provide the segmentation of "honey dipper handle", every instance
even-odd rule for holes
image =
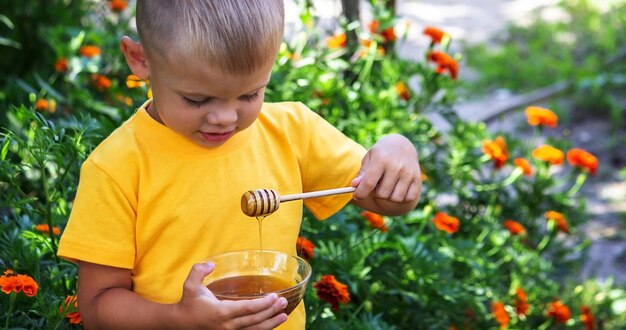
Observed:
[[[309,198],[326,196],[333,195],[349,193],[354,192],[356,188],[354,187],[346,187],[342,188],[338,188],[326,190],[316,191],[304,193],[296,194],[289,195],[279,196],[279,201],[282,202],[290,201]]]

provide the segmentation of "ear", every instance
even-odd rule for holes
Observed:
[[[120,43],[121,50],[125,57],[127,63],[132,72],[142,80],[148,79],[150,75],[150,72],[147,58],[143,47],[141,44],[134,41],[130,38],[126,36],[122,36]]]

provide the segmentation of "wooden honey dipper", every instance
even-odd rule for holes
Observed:
[[[241,208],[243,213],[251,217],[257,217],[266,216],[276,211],[279,207],[280,203],[290,201],[308,198],[318,197],[341,194],[350,193],[355,191],[356,187],[345,187],[343,188],[339,188],[296,194],[281,196],[280,197],[276,191],[269,189],[262,189],[250,190],[244,193],[241,198]]]

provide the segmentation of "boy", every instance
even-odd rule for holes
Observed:
[[[414,208],[420,195],[421,185],[417,152],[409,140],[396,134],[384,137],[367,152],[300,103],[263,103],[264,93],[283,34],[283,0],[249,0],[147,1],[137,0],[137,26],[141,43],[122,37],[121,49],[132,72],[143,79],[150,79],[153,96],[126,122],[99,145],[82,166],[80,183],[70,218],[60,243],[59,255],[79,263],[78,295],[80,312],[86,328],[140,329],[173,328],[241,329],[304,328],[305,320],[303,303],[289,317],[281,312],[287,301],[274,295],[247,301],[218,301],[201,282],[217,266],[210,262],[210,256],[229,251],[259,248],[257,221],[242,214],[239,203],[243,191],[259,188],[274,189],[282,195],[351,185],[356,187],[352,203],[380,214],[400,215]],[[294,254],[302,215],[303,201],[294,201],[283,205],[263,222],[263,248]],[[305,200],[304,204],[319,220],[330,216],[350,201],[350,194]]]

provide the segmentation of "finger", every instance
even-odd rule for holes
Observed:
[[[277,327],[286,321],[288,317],[286,313],[281,313],[261,323],[253,325],[244,328],[242,329],[256,330],[273,329]]]
[[[231,318],[239,318],[259,313],[268,309],[272,308],[272,306],[276,304],[279,299],[276,293],[271,293],[261,298],[246,300],[233,301],[223,300],[222,303],[229,307]]]
[[[236,319],[234,324],[238,327],[246,327],[255,326],[255,330],[260,325],[265,323],[276,326],[276,322],[283,321],[278,323],[279,324],[286,320],[286,313],[281,313],[287,305],[287,300],[283,297],[278,298],[275,294],[270,294],[275,296],[275,301],[267,308],[263,309],[258,312],[253,314],[249,314],[241,316]],[[275,317],[280,315],[285,315],[284,320],[282,316],[277,318]],[[261,299],[255,299],[258,300],[263,300]],[[266,297],[262,299],[266,299]]]
[[[419,166],[412,166],[412,163],[408,165],[400,166],[398,174],[398,180],[395,185],[394,189],[389,198],[393,202],[399,203],[413,201],[419,197],[419,193],[421,190],[421,179],[419,170]],[[414,191],[412,191],[410,197],[409,194],[411,187],[416,184],[420,184]]]
[[[412,184],[410,185],[405,198],[405,201],[413,201],[419,198],[422,188],[422,183],[421,179],[416,179],[418,180],[414,180]]]
[[[353,195],[354,199],[358,200],[366,198],[374,191],[382,178],[383,174],[384,168],[381,164],[377,164],[371,166],[363,172],[358,185]]]
[[[389,200],[396,203],[401,203],[406,201],[407,199],[407,194],[409,190],[411,184],[411,180],[405,180],[401,179],[396,182],[396,183],[390,196],[389,195]]]
[[[206,263],[197,263],[192,266],[191,270],[186,279],[183,285],[183,290],[189,294],[198,294],[201,292],[207,291],[211,292],[207,288],[202,285],[203,279],[214,270],[215,266],[213,262]]]
[[[403,183],[406,171],[401,164],[393,164],[387,166],[383,175],[383,177],[376,188],[376,197],[379,198],[395,201],[391,198],[394,194],[398,195],[402,195],[401,199],[404,199],[404,193],[405,195],[408,188],[408,183],[406,182]]]

